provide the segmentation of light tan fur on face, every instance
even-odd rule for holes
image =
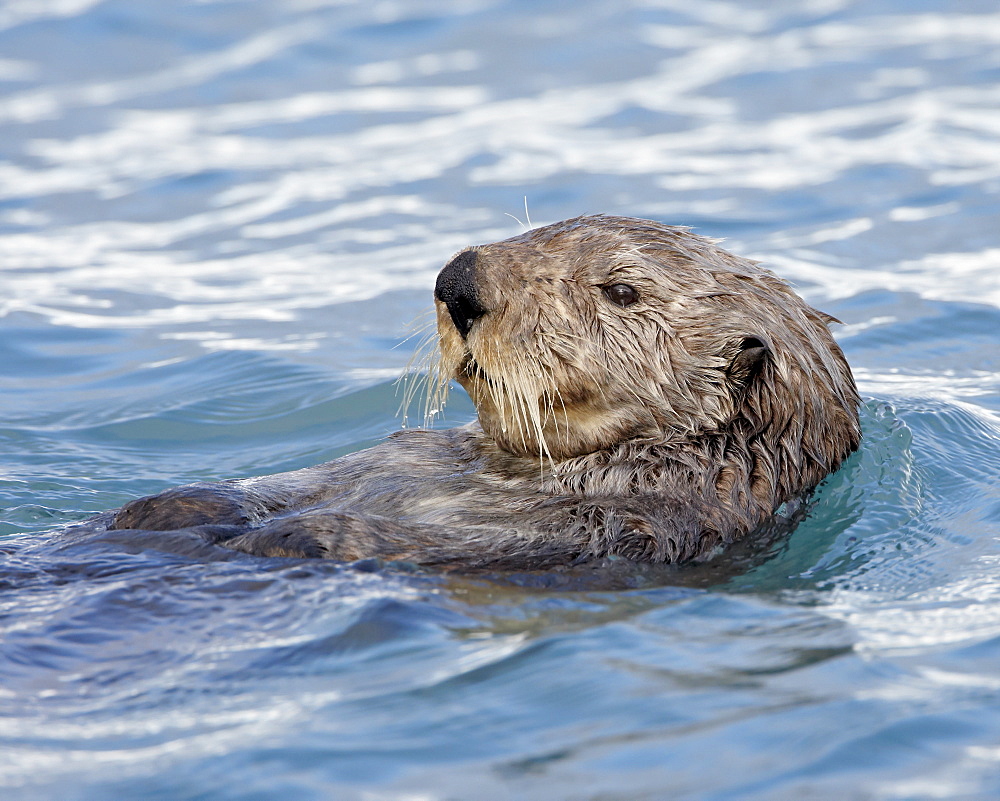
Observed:
[[[476,249],[477,289],[487,313],[474,323],[466,341],[458,333],[443,302],[436,301],[440,350],[439,386],[453,377],[471,394],[484,431],[503,448],[518,455],[540,455],[556,461],[604,449],[629,438],[672,442],[725,427],[738,409],[744,387],[729,369],[747,338],[757,339],[771,350],[777,377],[841,368],[821,356],[832,342],[825,325],[829,319],[809,307],[772,274],[682,229],[631,219],[602,216],[571,220]],[[607,299],[601,288],[618,282],[635,287],[640,301],[624,309]]]

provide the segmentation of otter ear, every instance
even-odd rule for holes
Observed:
[[[747,386],[760,369],[771,350],[770,345],[757,336],[746,336],[738,343],[738,350],[726,370],[727,378],[731,381],[741,386]]]

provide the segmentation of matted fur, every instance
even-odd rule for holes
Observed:
[[[672,562],[704,556],[765,524],[780,505],[809,491],[859,445],[858,397],[848,365],[827,327],[832,318],[810,307],[774,274],[684,229],[631,218],[588,215],[462,252],[443,272],[436,301],[440,353],[428,393],[432,407],[439,407],[453,378],[464,386],[477,406],[479,423],[447,431],[405,430],[372,448],[314,468],[259,478],[183,487],[136,501],[83,527],[181,532],[230,548],[262,555],[355,559],[371,557],[471,568],[542,567],[616,555],[638,560]],[[610,300],[604,289],[618,283],[635,289],[636,302],[622,306]]]

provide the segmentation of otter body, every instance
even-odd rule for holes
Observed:
[[[135,501],[90,522],[84,528],[182,533],[220,546],[262,556],[318,557],[349,561],[370,557],[460,568],[542,568],[616,555],[642,561],[677,562],[706,556],[766,524],[779,506],[808,492],[859,445],[858,396],[848,366],[827,328],[833,319],[807,305],[773,274],[683,229],[630,218],[589,215],[460,252],[442,270],[435,289],[440,355],[430,395],[440,403],[452,378],[462,384],[477,405],[478,423],[446,431],[402,430],[377,446],[316,467],[259,478],[189,485]]]

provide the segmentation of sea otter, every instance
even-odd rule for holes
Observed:
[[[827,327],[835,318],[811,308],[774,274],[683,228],[632,218],[595,215],[571,219],[457,253],[440,272],[434,290],[440,355],[430,391],[439,402],[452,378],[465,388],[476,405],[478,422],[449,430],[402,430],[372,448],[318,466],[258,478],[191,484],[137,500],[83,525],[99,529],[173,532],[259,556],[357,560],[370,557],[458,569],[536,569],[613,557],[665,563],[701,559],[767,525],[778,507],[807,493],[859,445],[858,394],[847,362]]]

